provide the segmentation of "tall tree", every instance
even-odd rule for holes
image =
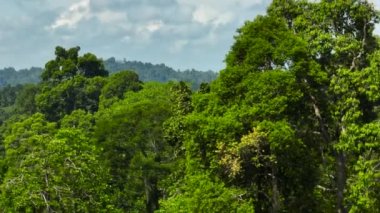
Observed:
[[[379,18],[372,4],[365,0],[333,1],[275,0],[268,9],[267,16],[258,16],[255,20],[246,22],[235,37],[235,42],[226,58],[226,68],[220,72],[220,77],[212,83],[210,92],[193,96],[194,112],[187,116],[185,126],[187,130],[184,145],[188,170],[206,170],[219,175],[222,179],[235,186],[244,187],[255,202],[256,211],[265,212],[269,210],[273,212],[289,211],[294,212],[317,211],[319,210],[345,212],[359,208],[354,200],[360,190],[365,190],[359,186],[365,178],[374,180],[375,174],[367,176],[359,175],[365,165],[370,169],[374,167],[378,151],[363,144],[376,146],[379,140],[375,137],[361,137],[365,135],[378,135],[379,130],[368,126],[377,126],[376,110],[379,104],[379,86],[378,45],[372,29]],[[373,209],[377,202],[373,196],[362,197],[373,207],[361,208]],[[377,189],[377,184],[370,186],[373,194]]]
[[[170,160],[169,156],[170,148],[164,139],[163,132],[163,122],[172,115],[170,104],[170,85],[155,83],[147,83],[142,90],[137,92],[129,91],[124,94],[125,98],[115,103],[111,106],[98,111],[97,115],[95,132],[99,145],[103,150],[103,156],[110,166],[112,178],[110,182],[114,189],[114,194],[117,194],[118,201],[117,205],[127,211],[131,211],[152,212],[158,208],[158,201],[161,196],[161,192],[158,186],[160,180],[168,174],[170,170]]]
[[[64,47],[57,46],[55,50],[55,54],[56,58],[46,63],[45,68],[41,75],[43,82],[58,82],[69,79],[79,74],[85,77],[108,76],[108,72],[105,70],[103,62],[94,55],[90,53],[87,53],[82,56],[79,56],[80,47],[75,47],[68,49],[62,48]]]
[[[45,68],[41,76],[42,80],[40,93],[35,98],[38,111],[44,113],[49,120],[56,121],[64,117],[64,115],[69,114],[74,110],[81,109],[91,112],[97,111],[102,88],[106,82],[105,76],[108,76],[108,72],[104,68],[103,62],[94,55],[89,52],[82,56],[79,56],[79,47],[67,49],[57,46],[55,52],[56,58],[46,63]]]

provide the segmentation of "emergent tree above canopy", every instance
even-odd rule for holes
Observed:
[[[59,82],[64,80],[73,78],[76,75],[82,75],[85,77],[108,76],[108,72],[105,70],[103,62],[94,55],[90,53],[87,53],[82,56],[79,56],[80,47],[75,47],[68,49],[62,48],[64,47],[56,46],[55,52],[56,58],[46,63],[45,68],[41,76],[41,77],[44,82],[48,81]]]

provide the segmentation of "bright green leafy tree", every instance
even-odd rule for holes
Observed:
[[[351,193],[361,189],[347,184],[353,183],[360,184],[361,178],[369,178],[359,174],[363,165],[374,166],[372,159],[364,156],[376,151],[365,146],[358,152],[356,148],[362,144],[376,144],[377,138],[358,139],[358,135],[368,134],[377,135],[379,130],[375,128],[365,129],[369,125],[373,125],[377,118],[376,112],[379,102],[379,69],[377,65],[377,53],[378,45],[373,34],[374,24],[378,22],[378,16],[372,5],[366,1],[355,0],[345,1],[323,1],[313,2],[292,0],[288,1],[279,0],[272,3],[266,16],[258,16],[255,20],[246,22],[235,37],[235,41],[226,59],[227,67],[221,71],[220,76],[211,86],[210,92],[193,96],[194,112],[187,116],[185,143],[187,172],[194,170],[207,170],[219,175],[224,180],[236,186],[243,187],[255,202],[256,211],[267,211],[314,212],[320,210],[345,212],[351,209],[355,210]],[[377,202],[375,196],[362,197],[373,207]],[[370,189],[376,192],[376,184]],[[363,159],[369,159],[368,163],[363,163]]]
[[[11,132],[5,138],[6,157],[5,158],[8,168],[1,186],[1,209],[11,212],[29,212],[37,211],[42,212],[63,211],[78,212],[100,210],[104,211],[117,210],[112,207],[108,193],[108,187],[106,183],[107,178],[107,171],[98,160],[97,155],[97,149],[82,132],[80,129],[65,128],[57,131],[54,123],[47,122],[42,114],[36,114],[27,119],[13,124]]]
[[[206,174],[200,173],[202,174],[194,174],[186,177],[183,184],[173,186],[173,191],[169,199],[165,200],[161,203],[161,208],[158,212],[166,212],[170,213],[179,212],[230,212],[253,213],[254,209],[251,202],[242,199],[245,195],[242,190],[226,188],[221,181],[214,181]]]

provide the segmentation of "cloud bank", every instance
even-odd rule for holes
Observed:
[[[92,52],[104,58],[114,56],[119,59],[138,60],[156,63],[164,63],[175,68],[183,69],[194,68],[202,70],[219,70],[224,67],[223,60],[233,41],[233,36],[238,28],[247,20],[253,19],[256,15],[265,13],[266,8],[270,2],[266,0],[129,0],[36,0],[15,0],[2,3],[0,10],[0,66],[14,66],[18,67],[41,66],[48,60],[53,57],[54,47],[58,45],[68,47],[80,45],[83,52]]]

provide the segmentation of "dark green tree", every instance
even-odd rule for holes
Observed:
[[[106,79],[102,77],[86,78],[80,75],[77,75],[71,79],[63,82],[52,87],[52,86],[44,84],[43,83],[41,91],[36,97],[36,103],[38,110],[46,115],[49,120],[56,121],[75,110],[82,109],[91,112],[96,112],[98,108],[99,103],[99,99],[101,92],[102,87],[107,83]]]
[[[22,88],[18,95],[17,96],[16,95],[15,106],[17,113],[26,114],[31,115],[37,112],[37,108],[35,99],[37,94],[38,94],[40,89],[38,85],[29,84],[25,84]]]
[[[100,99],[100,107],[108,107],[118,100],[119,100],[123,99],[126,92],[128,91],[132,91],[136,92],[142,89],[142,83],[139,79],[139,77],[135,72],[129,71],[126,70],[112,75],[107,79],[107,82],[102,89]]]
[[[117,205],[127,211],[148,212],[152,212],[158,208],[158,201],[161,196],[161,192],[158,187],[159,181],[165,177],[170,171],[170,147],[165,143],[163,132],[163,122],[172,115],[170,104],[170,85],[157,83],[146,83],[141,91],[136,92],[130,91],[125,94],[125,98],[115,103],[111,106],[98,111],[97,115],[95,132],[99,145],[103,150],[103,159],[108,162],[111,169],[111,176],[110,183],[114,189],[113,193],[117,195],[118,202]]]
[[[104,76],[108,76],[108,71],[105,70],[102,60],[98,59],[95,55],[90,53],[87,53],[82,56],[78,58],[78,62],[77,66],[79,70],[79,73],[86,77]]]
[[[103,62],[94,55],[89,52],[82,56],[79,56],[79,47],[71,48],[67,50],[58,46],[55,52],[56,58],[46,63],[44,72],[41,75],[42,80],[40,93],[36,97],[36,103],[38,110],[46,115],[49,120],[56,121],[75,110],[82,109],[91,112],[97,111],[102,87],[106,84],[106,80],[103,76],[108,76],[108,72],[104,68]]]
[[[82,56],[79,56],[80,47],[75,47],[68,49],[62,48],[64,47],[57,46],[55,50],[55,54],[56,58],[46,63],[45,68],[41,75],[41,79],[45,82],[53,82],[58,83],[65,80],[70,79],[79,74],[85,77],[108,76],[108,72],[105,70],[103,62],[94,55],[90,53],[87,53]]]

